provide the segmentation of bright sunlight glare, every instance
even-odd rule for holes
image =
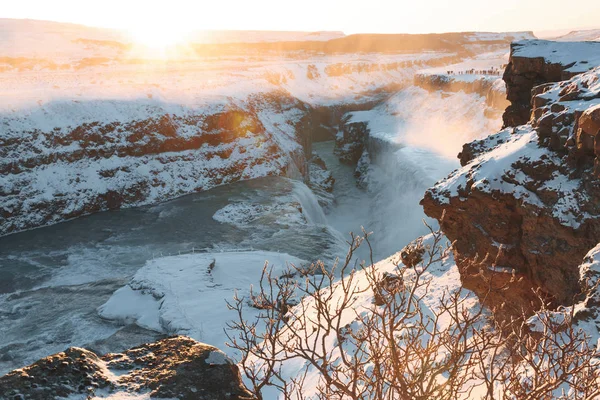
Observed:
[[[128,31],[133,41],[154,51],[161,52],[166,52],[168,48],[173,47],[177,45],[182,44],[188,40],[191,30],[175,23],[170,24],[166,24],[162,20],[161,23],[144,23],[130,27]]]

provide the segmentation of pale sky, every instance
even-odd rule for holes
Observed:
[[[298,30],[302,31],[335,30],[347,33],[414,33],[468,31],[528,31],[563,30],[600,27],[600,0],[419,0],[217,0],[213,1],[201,0],[37,0],[6,0],[0,9],[0,18],[25,18],[77,23],[87,25],[122,29],[197,30],[219,29],[256,30]]]

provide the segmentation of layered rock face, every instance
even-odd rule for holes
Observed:
[[[270,175],[306,176],[308,172],[306,153],[310,154],[311,130],[310,107],[286,93],[281,91],[254,95],[241,104],[228,103],[171,112],[166,108],[141,104],[99,104],[99,108],[115,106],[123,115],[116,114],[113,120],[75,123],[44,130],[23,131],[18,123],[4,131],[0,141],[0,199],[0,235],[41,226],[100,211],[163,201],[186,194],[209,189],[217,185]]]
[[[98,395],[133,395],[137,393],[143,393],[151,398],[171,398],[195,400],[250,400],[254,398],[243,384],[238,367],[219,350],[185,337],[180,336],[162,340],[137,347],[120,354],[110,354],[100,357],[94,353],[80,348],[69,348],[64,352],[49,356],[29,366],[12,372],[0,378],[0,399],[25,399],[40,400],[66,398],[88,398]]]
[[[598,111],[600,102],[600,67],[566,81],[534,88],[532,102],[534,111],[530,123],[516,128],[508,128],[484,139],[465,145],[460,156],[462,167],[427,191],[422,201],[426,214],[440,220],[442,228],[450,240],[456,241],[455,256],[463,270],[461,276],[465,287],[473,290],[492,307],[505,307],[498,313],[505,315],[517,315],[522,311],[531,312],[536,308],[537,298],[532,289],[541,288],[541,294],[557,304],[570,305],[581,289],[578,267],[586,253],[600,241],[600,181],[594,167],[597,162]],[[481,270],[469,262],[477,255],[490,257],[487,267]]]
[[[507,98],[512,104],[507,108],[503,118],[505,127],[512,127],[525,124],[530,120],[532,88],[545,83],[564,81],[589,70],[594,67],[600,65],[600,43],[594,42],[555,42],[539,40],[529,40],[512,43],[509,63],[504,73],[503,78],[506,83]]]

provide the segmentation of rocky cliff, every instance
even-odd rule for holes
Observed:
[[[505,86],[499,76],[475,76],[470,80],[461,80],[445,74],[416,74],[414,81],[414,85],[429,91],[459,92],[461,91],[468,94],[477,94],[484,97],[486,105],[491,109],[490,111],[503,110],[511,104],[506,99],[506,91]]]
[[[170,107],[152,102],[98,102],[88,105],[54,105],[54,112],[76,114],[64,124],[52,123],[26,130],[22,121],[8,120],[0,140],[0,198],[0,235],[54,223],[99,211],[153,203],[240,180],[270,175],[308,176],[306,153],[310,155],[311,129],[310,107],[283,91],[253,94],[243,102],[228,101],[196,108]]]
[[[509,62],[505,70],[503,78],[506,83],[507,98],[512,104],[507,108],[503,118],[505,127],[511,127],[525,124],[530,120],[532,88],[545,83],[564,81],[600,65],[600,42],[556,42],[540,40],[512,42]]]
[[[109,354],[99,356],[92,352],[81,348],[69,348],[64,352],[46,357],[29,366],[11,372],[0,378],[0,399],[30,399],[35,400],[58,399],[67,397],[71,399],[112,396],[134,397],[135,394],[144,394],[144,398],[175,398],[183,400],[250,400],[254,398],[244,385],[237,366],[223,353],[214,347],[202,344],[186,337],[179,336],[140,346],[119,354]]]
[[[540,65],[540,71],[556,73],[551,80],[577,75],[568,80],[557,83],[539,82],[545,75],[532,76],[527,84],[544,83],[532,89],[532,118],[526,125],[505,129],[482,140],[466,144],[459,156],[462,167],[427,191],[422,202],[426,214],[439,220],[446,235],[455,243],[455,257],[462,267],[461,276],[464,286],[473,290],[504,315],[512,315],[535,310],[537,298],[532,289],[538,288],[554,305],[570,305],[581,290],[579,267],[583,258],[600,240],[600,184],[596,158],[600,153],[596,145],[599,132],[600,67],[581,74],[575,68],[588,68],[585,62],[573,62],[570,67],[547,66],[537,52],[542,48],[553,49],[554,44],[533,41],[529,50],[524,44],[513,45],[513,56],[505,74],[509,91],[509,99],[515,99],[515,72],[525,65]],[[489,255],[489,268],[482,271],[467,268],[476,255]],[[581,44],[571,44],[569,58],[577,57]],[[518,95],[525,99],[525,91]]]

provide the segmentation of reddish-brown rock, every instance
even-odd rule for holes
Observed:
[[[599,164],[595,159],[598,112],[600,101],[600,67],[566,81],[535,89],[532,123],[516,128],[509,128],[481,140],[465,145],[460,155],[462,167],[427,191],[421,203],[427,215],[440,220],[442,230],[455,245],[455,254],[464,286],[476,292],[484,302],[503,316],[519,315],[523,310],[530,314],[535,310],[537,298],[534,289],[540,288],[542,294],[558,305],[570,305],[581,290],[579,264],[586,253],[600,241],[600,180],[593,167]],[[472,260],[486,256],[490,257],[482,271],[473,265]]]
[[[511,103],[503,115],[504,127],[513,127],[527,123],[530,119],[532,98],[536,93],[534,88],[540,85],[567,80],[598,66],[598,59],[593,57],[600,52],[600,43],[559,43],[540,40],[512,42],[509,62],[503,76],[507,90],[507,98]],[[542,104],[536,104],[537,108]]]

